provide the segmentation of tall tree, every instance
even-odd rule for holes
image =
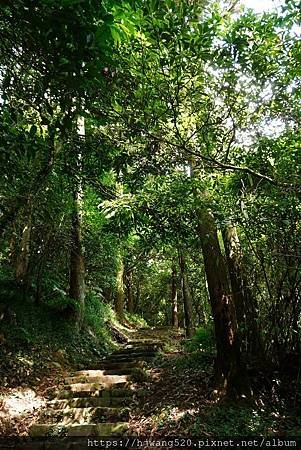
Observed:
[[[133,314],[135,309],[134,295],[133,288],[133,270],[134,269],[130,268],[126,271],[126,276],[125,274],[126,279],[126,283],[127,301],[127,309],[130,314]]]
[[[124,264],[123,257],[120,252],[118,260],[118,264],[116,278],[116,289],[115,306],[115,310],[118,318],[122,321],[124,318],[125,297],[124,278]]]
[[[240,325],[240,339],[245,348],[244,349],[245,353],[257,359],[262,359],[264,356],[263,346],[258,326],[258,306],[251,291],[248,286],[242,270],[242,252],[238,236],[236,227],[232,225],[228,225],[223,231],[223,237],[225,250],[229,271],[238,324]]]
[[[228,279],[227,268],[222,254],[220,248],[215,222],[211,212],[202,209],[199,213],[199,234],[202,249],[210,299],[215,328],[217,353],[215,369],[215,375],[217,384],[225,389],[231,388],[240,380],[242,365],[239,340],[235,306],[231,289]]]
[[[176,265],[174,261],[173,261],[172,265],[171,280],[171,311],[172,309],[171,316],[171,323],[173,327],[178,328],[179,324],[178,313],[178,300],[177,279],[177,274]]]
[[[69,290],[69,296],[73,299],[78,302],[79,306],[78,310],[80,319],[83,313],[85,298],[85,268],[83,251],[82,232],[82,211],[83,193],[81,177],[82,177],[82,155],[80,152],[80,144],[75,150],[75,169],[73,173],[72,186],[73,207],[71,225],[71,234],[70,267]],[[85,128],[84,117],[79,117],[77,125],[77,133],[80,141],[85,139]]]
[[[193,315],[193,307],[192,298],[187,275],[187,270],[185,257],[182,248],[179,251],[179,265],[181,277],[181,286],[185,318],[185,325],[186,335],[189,339],[194,335]]]

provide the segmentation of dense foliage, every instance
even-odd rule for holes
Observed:
[[[170,325],[184,327],[189,338],[200,325],[215,328],[216,360],[216,382],[222,389],[240,385],[239,379],[248,367],[263,366],[268,359],[276,367],[284,364],[293,371],[297,369],[301,338],[300,256],[300,41],[297,36],[301,15],[296,1],[287,0],[281,12],[257,15],[230,2],[138,1],[121,2],[90,0],[45,0],[37,2],[19,0],[1,5],[0,58],[1,101],[0,105],[1,157],[0,210],[1,304],[9,306],[11,297],[18,296],[32,308],[32,303],[62,313],[65,321],[75,318],[79,327],[98,327],[98,319],[92,320],[106,304],[113,305],[120,320],[126,320],[126,312],[139,314],[151,325]]]

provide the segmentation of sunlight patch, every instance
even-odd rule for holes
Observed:
[[[13,389],[9,394],[2,398],[2,410],[0,414],[3,417],[7,415],[13,417],[17,417],[25,413],[33,411],[40,408],[45,405],[45,400],[40,397],[37,397],[36,393],[31,389],[27,389],[19,390]]]
[[[181,410],[178,408],[173,408],[172,413],[174,420],[178,421],[180,420],[184,417],[188,415],[192,416],[196,414],[198,411],[198,409],[196,408],[192,408],[185,410]]]

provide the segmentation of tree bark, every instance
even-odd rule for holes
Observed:
[[[135,313],[139,312],[140,301],[141,295],[141,286],[140,284],[141,282],[137,276],[136,286],[136,290],[134,300],[134,311]]]
[[[231,225],[230,225],[223,230],[223,238],[225,250],[229,271],[237,317],[238,325],[240,332],[241,341],[244,343],[244,347],[247,354],[256,359],[264,357],[263,345],[258,327],[257,305],[255,300],[246,283],[241,265],[242,257],[242,253],[236,227]]]
[[[230,287],[228,280],[226,264],[221,252],[214,218],[209,210],[203,209],[199,211],[199,233],[203,256],[212,312],[215,326],[216,346],[217,354],[215,364],[215,380],[217,386],[227,391],[236,384],[242,370],[242,366],[235,307]]]
[[[20,250],[16,257],[15,274],[17,282],[21,283],[23,284],[26,278],[28,270],[29,259],[30,249],[30,244],[32,224],[32,200],[29,196],[27,203],[26,224],[23,229],[22,234],[20,246]]]
[[[82,311],[84,307],[85,297],[85,270],[83,252],[82,244],[81,225],[81,197],[79,192],[74,192],[74,209],[72,217],[71,236],[70,270],[69,296],[73,299],[79,302],[80,310]]]
[[[125,301],[124,284],[124,265],[122,257],[120,255],[119,262],[119,266],[117,271],[116,280],[117,289],[115,303],[115,310],[118,318],[122,321],[124,318],[124,305]]]
[[[171,298],[172,312],[171,323],[174,328],[178,328],[179,326],[178,313],[178,303],[177,282],[177,274],[175,265],[173,264],[172,270],[171,281]]]
[[[194,332],[193,321],[192,319],[193,315],[192,299],[189,287],[187,276],[186,267],[186,263],[185,258],[182,252],[183,251],[179,251],[179,264],[181,276],[181,284],[183,299],[184,308],[186,336],[189,338],[193,336]]]
[[[126,275],[126,279],[127,297],[127,308],[129,313],[132,314],[134,313],[134,304],[133,285],[133,271],[131,270],[129,270]]]
[[[83,250],[81,226],[82,218],[82,199],[83,195],[80,177],[82,169],[81,154],[77,154],[77,172],[73,181],[74,186],[73,191],[73,209],[71,227],[71,240],[70,263],[69,290],[69,296],[78,302],[79,307],[76,311],[77,319],[80,323],[83,314],[85,303],[85,268]],[[81,137],[85,135],[84,118],[78,118],[78,133]],[[72,311],[74,314],[75,310]]]
[[[51,173],[55,157],[55,152],[54,133],[49,131],[49,152],[45,163],[42,167],[38,172],[36,176],[33,180],[30,187],[30,197],[36,196],[39,191],[43,188],[45,183],[47,180],[50,173]],[[2,237],[9,226],[15,222],[20,212],[24,206],[24,201],[23,196],[18,196],[11,200],[10,201],[10,205],[8,209],[2,213],[0,220],[0,238]]]

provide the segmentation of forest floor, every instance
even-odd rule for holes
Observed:
[[[278,372],[270,373],[257,372],[252,378],[253,397],[247,400],[241,399],[216,399],[212,385],[213,356],[197,353],[188,355],[183,352],[173,352],[163,356],[150,371],[150,380],[144,383],[145,395],[136,406],[131,418],[131,427],[139,435],[162,437],[175,435],[180,436],[193,437],[205,436],[210,437],[223,436],[227,437],[244,436],[301,436],[301,405],[300,380],[296,381],[281,379]],[[268,381],[270,376],[272,381]]]
[[[163,332],[159,330],[159,334],[165,343],[164,351],[152,362],[149,371],[149,379],[139,385],[143,392],[132,411],[130,423],[132,430],[139,435],[160,437],[175,436],[197,437],[202,436],[212,437],[217,436],[301,436],[301,386],[300,373],[290,373],[287,367],[283,374],[275,370],[249,370],[248,374],[252,393],[251,398],[217,398],[212,383],[213,379],[214,351],[210,346],[200,346],[196,351],[194,342],[187,343],[181,334],[176,335],[167,331]]]
[[[212,394],[212,371],[214,354],[204,351],[186,352],[182,345],[182,333],[175,333],[169,329],[144,329],[140,331],[133,328],[123,327],[116,333],[137,339],[154,335],[165,343],[164,349],[147,367],[148,378],[136,381],[136,387],[144,395],[136,397],[131,408],[129,423],[131,431],[141,436],[152,436],[161,437],[174,435],[189,436],[248,436],[257,435],[301,436],[300,380],[295,381],[282,378],[278,372],[270,373],[257,372],[252,379],[254,397],[249,401],[236,402],[217,400]],[[66,376],[83,365],[73,365],[64,350],[53,351],[49,348],[32,347],[22,351],[15,352],[11,349],[3,347],[1,364],[0,413],[0,436],[27,435],[30,427],[37,419],[48,401],[54,398],[55,394],[63,385]]]
[[[30,425],[38,418],[41,410],[45,407],[47,401],[53,397],[55,393],[63,384],[64,379],[72,368],[68,362],[66,356],[63,351],[53,351],[49,348],[39,348],[33,347],[30,349],[23,349],[15,353],[13,349],[1,349],[0,378],[0,437],[5,436],[27,436]]]

